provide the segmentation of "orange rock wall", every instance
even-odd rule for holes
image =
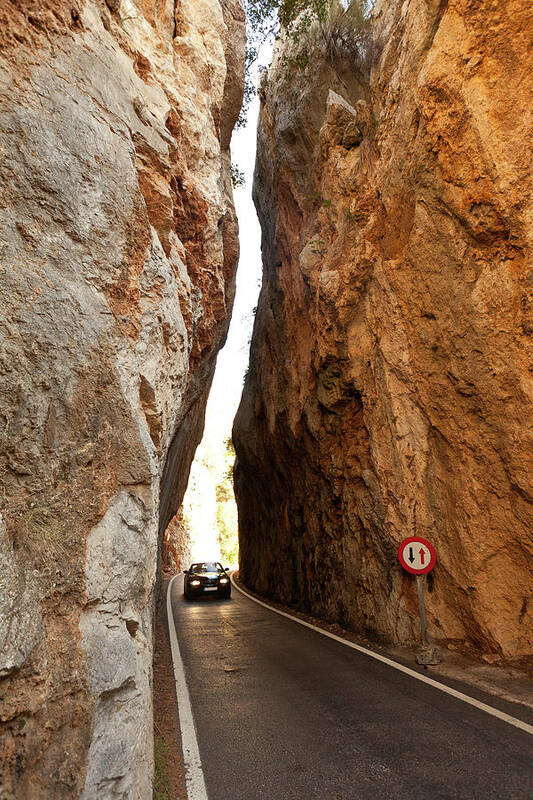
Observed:
[[[263,231],[264,278],[252,343],[252,362],[234,432],[237,460],[235,475],[241,542],[241,572],[244,582],[257,591],[390,642],[411,642],[418,636],[415,582],[397,564],[396,550],[401,539],[418,533],[434,542],[439,558],[426,595],[431,631],[441,642],[511,659],[529,656],[533,643],[533,385],[530,138],[532,11],[521,1],[413,0],[376,3],[372,28],[380,51],[369,81],[349,82],[344,61],[334,70],[318,63],[287,82],[279,49],[263,86],[254,195]]]

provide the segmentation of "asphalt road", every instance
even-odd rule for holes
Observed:
[[[209,597],[186,603],[182,596],[182,577],[174,581],[171,602],[191,701],[209,800],[362,800],[369,798],[384,800],[498,799],[533,800],[533,736],[343,645],[261,607],[234,589],[230,601]],[[456,683],[455,687],[531,724],[531,715],[520,707],[493,698]]]

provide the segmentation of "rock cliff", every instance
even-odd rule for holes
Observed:
[[[262,88],[254,196],[262,226],[264,275],[251,349],[251,366],[234,430],[237,459],[235,479],[241,542],[241,576],[256,591],[383,640],[406,643],[417,638],[417,605],[413,579],[400,569],[395,550],[404,537],[417,534],[430,538],[438,552],[437,567],[429,581],[427,601],[431,631],[439,641],[493,658],[529,656],[533,643],[533,349],[533,274],[531,270],[532,202],[529,165],[530,139],[532,12],[521,0],[474,2],[470,0],[377,2],[373,13],[374,61],[366,82],[359,61],[331,63],[315,56],[308,67],[286,71],[290,45],[280,46]]]
[[[0,150],[1,387],[0,392],[2,495],[0,538],[0,796],[7,798],[149,798],[152,791],[151,634],[159,540],[182,499],[192,456],[201,434],[205,403],[218,350],[225,338],[233,300],[238,243],[230,176],[229,139],[241,104],[244,54],[244,16],[239,0],[72,0],[4,0],[0,4],[1,39]]]

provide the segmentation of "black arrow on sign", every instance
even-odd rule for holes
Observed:
[[[413,563],[415,559],[414,560],[413,549],[412,547],[409,547],[409,559],[410,563]]]

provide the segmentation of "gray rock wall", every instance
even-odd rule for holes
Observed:
[[[30,0],[0,5],[3,50],[0,59],[0,338],[0,394],[2,494],[0,541],[0,798],[151,798],[152,767],[151,676],[154,596],[159,536],[180,502],[194,450],[201,434],[205,404],[218,350],[225,338],[231,312],[238,245],[229,171],[229,136],[240,107],[245,22],[240,3],[157,2],[93,0],[73,5]]]

